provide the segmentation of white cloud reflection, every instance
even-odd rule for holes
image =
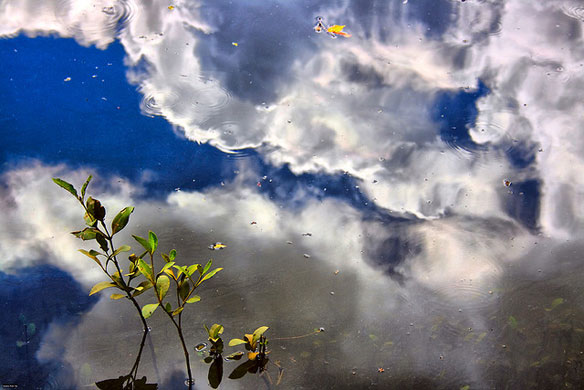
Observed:
[[[362,188],[379,206],[425,218],[438,218],[449,210],[462,215],[485,215],[505,218],[504,201],[499,188],[503,179],[539,178],[543,184],[540,224],[546,234],[568,236],[581,225],[582,210],[578,209],[582,195],[579,130],[582,107],[577,103],[582,77],[581,17],[573,2],[563,1],[532,6],[520,1],[494,2],[444,2],[439,28],[425,18],[425,6],[397,3],[378,7],[376,13],[348,1],[306,10],[287,4],[273,3],[262,8],[176,2],[174,10],[168,10],[166,2],[96,2],[83,7],[82,3],[62,1],[44,2],[40,9],[29,3],[5,1],[0,16],[3,36],[15,36],[20,30],[32,35],[54,33],[103,48],[117,38],[127,51],[128,79],[137,85],[144,96],[143,111],[151,115],[162,115],[193,141],[210,143],[225,151],[256,146],[272,164],[288,163],[295,173],[311,171],[346,172],[364,181]],[[469,131],[475,143],[490,145],[487,153],[465,153],[444,144],[430,115],[438,92],[469,86],[474,88],[481,78],[491,90],[491,94],[479,100],[477,126]],[[513,148],[513,142],[524,142],[542,149],[529,171],[511,168],[503,152]],[[333,40],[312,32],[312,12],[324,16],[327,21],[347,24],[354,37]],[[293,36],[257,26],[287,14]],[[272,49],[283,44],[288,54],[273,52],[271,59],[263,57],[262,48]],[[562,205],[569,205],[574,218],[563,218],[565,207],[558,207],[558,193],[562,193]],[[256,16],[249,27],[237,20],[250,12]],[[267,100],[261,103],[250,97],[265,95]],[[285,80],[278,68],[286,70]]]
[[[136,200],[133,195],[141,190],[125,184],[120,191],[111,192],[119,183],[101,187],[101,198],[112,210],[130,204],[162,218],[154,225],[138,212],[132,219],[138,225],[165,231],[172,220],[179,219],[181,232],[191,231],[196,238],[184,247],[203,253],[210,242],[225,241],[240,253],[222,259],[240,272],[248,266],[270,281],[272,269],[253,268],[273,260],[286,275],[315,262],[320,273],[306,276],[305,302],[315,296],[312,309],[295,302],[291,279],[279,275],[273,279],[284,286],[278,297],[297,318],[294,329],[326,317],[317,312],[327,308],[330,291],[347,300],[347,308],[331,315],[333,320],[345,319],[347,332],[388,331],[390,325],[408,328],[409,322],[424,321],[423,307],[437,304],[446,313],[487,307],[508,263],[524,257],[533,247],[534,237],[509,214],[508,199],[517,186],[504,187],[504,178],[516,183],[537,179],[542,184],[538,228],[550,239],[579,239],[584,215],[583,110],[580,101],[584,55],[581,28],[583,19],[574,1],[530,3],[518,0],[451,2],[445,30],[440,33],[408,14],[409,3],[395,2],[365,21],[351,2],[302,11],[291,4],[278,4],[277,15],[292,13],[291,33],[248,27],[240,23],[242,7],[215,16],[209,3],[199,7],[179,2],[169,11],[167,2],[96,2],[86,9],[78,2],[42,2],[4,1],[0,6],[0,36],[13,36],[21,31],[33,36],[53,33],[102,48],[118,38],[127,53],[128,78],[144,94],[143,112],[164,117],[191,140],[210,143],[223,150],[255,147],[274,165],[289,164],[294,173],[322,171],[329,173],[347,172],[361,181],[360,186],[379,207],[417,217],[402,225],[366,220],[357,209],[335,200],[310,201],[299,211],[284,210],[238,181],[205,192],[175,192],[162,202]],[[86,285],[100,278],[76,255],[77,241],[56,231],[70,230],[78,216],[63,205],[63,191],[45,183],[58,172],[72,181],[81,182],[85,172],[69,173],[60,168],[37,166],[8,171],[2,201],[7,223],[0,226],[2,270],[15,270],[26,260],[48,261],[68,270]],[[486,149],[471,152],[445,144],[431,115],[438,95],[445,90],[456,92],[465,87],[475,88],[481,78],[492,92],[479,100],[476,126],[470,129],[471,140]],[[377,261],[391,240],[392,248],[411,243],[396,271],[406,278],[404,286],[387,278],[387,264]],[[316,14],[348,26],[354,37],[334,40],[313,33],[310,26]],[[524,145],[534,148],[534,163],[516,167],[508,156]],[[433,346],[417,346],[414,362],[424,362],[428,353],[440,354]],[[262,58],[261,44],[272,49],[282,43],[290,52]],[[119,32],[107,11],[111,6],[126,23]],[[350,275],[342,288],[332,280],[336,268]],[[479,316],[471,320],[473,328],[481,329],[487,320]],[[392,309],[409,308],[401,318],[390,317]],[[236,296],[243,300],[260,299],[254,291]],[[236,285],[250,288],[250,283],[233,274]],[[266,313],[250,304],[249,313]],[[346,356],[356,355],[353,350],[344,349]],[[266,307],[278,306],[266,298]],[[417,343],[400,339],[406,346]]]

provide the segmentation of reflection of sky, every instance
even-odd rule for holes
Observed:
[[[138,207],[132,222],[137,230],[153,225],[148,215],[158,216],[153,226],[169,244],[177,240],[173,228],[201,238],[180,246],[205,258],[209,242],[226,241],[229,249],[217,257],[236,272],[223,276],[248,291],[237,298],[262,301],[265,310],[253,307],[254,315],[268,320],[283,333],[324,323],[340,336],[356,339],[329,347],[339,356],[336,367],[316,370],[331,380],[346,367],[383,366],[399,351],[407,355],[398,372],[427,374],[430,382],[447,386],[484,383],[486,372],[468,358],[488,350],[474,334],[472,346],[459,344],[461,328],[489,329],[497,301],[510,291],[497,290],[515,261],[523,267],[534,246],[546,247],[547,262],[554,263],[554,245],[563,240],[580,241],[582,218],[582,107],[579,96],[583,86],[582,13],[574,1],[528,5],[520,0],[499,2],[415,1],[378,2],[370,1],[234,3],[225,1],[176,3],[171,11],[166,2],[114,2],[114,15],[101,11],[110,4],[100,0],[88,8],[76,2],[52,1],[37,7],[32,0],[0,3],[0,36],[11,38],[0,41],[0,125],[3,130],[1,157],[3,225],[0,229],[0,270],[17,274],[22,267],[47,263],[68,272],[86,287],[100,278],[96,272],[87,273],[75,253],[78,243],[63,235],[78,225],[65,197],[49,180],[55,174],[79,183],[89,171],[97,175],[94,191],[114,209],[131,203]],[[346,24],[353,37],[332,39],[311,29],[318,14],[329,23]],[[449,351],[460,355],[443,363],[456,369],[454,383],[433,378],[441,369],[425,355],[444,356]],[[266,287],[287,310],[282,312],[254,289],[259,276],[275,287]],[[441,341],[426,345],[407,339],[414,331],[426,336],[442,328]],[[318,266],[313,276],[297,269],[304,253]],[[295,301],[298,279],[311,281],[299,302],[312,302],[309,308]],[[80,346],[68,344],[64,359],[74,365]],[[380,379],[358,375],[354,384],[368,386]],[[46,340],[63,344],[57,326]],[[330,354],[312,349],[313,358],[331,361]],[[172,363],[158,379],[161,383],[173,374]],[[78,329],[79,334],[93,333],[87,320]],[[277,318],[296,317],[286,330]],[[245,321],[245,314],[235,314],[232,326]],[[340,269],[345,285],[335,281],[334,270]],[[371,356],[355,359],[352,348]],[[170,216],[180,220],[179,227],[170,228]],[[406,315],[396,320],[390,313],[399,309]],[[505,336],[500,328],[490,342]],[[47,346],[38,356],[52,356]],[[210,307],[204,315],[221,315]],[[536,272],[535,280],[550,284]],[[550,269],[540,260],[542,273]],[[243,264],[256,268],[249,274]]]

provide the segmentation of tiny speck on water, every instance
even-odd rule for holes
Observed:
[[[331,290],[330,295],[335,295],[334,291],[332,291]]]
[[[306,258],[310,258],[311,256],[308,254],[307,254],[302,255]]]

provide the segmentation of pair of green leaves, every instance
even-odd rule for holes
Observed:
[[[92,178],[91,174],[83,184],[81,190],[81,196],[78,195],[75,187],[71,184],[59,178],[53,178],[52,180],[58,185],[70,193],[83,204],[85,202],[85,207],[87,211],[84,216],[84,219],[89,228],[95,228],[97,221],[103,221],[106,214],[106,210],[101,204],[99,200],[89,197],[86,202],[85,199],[86,190]],[[112,229],[112,236],[123,229],[128,223],[130,214],[134,211],[134,207],[126,207],[119,212],[114,218],[111,225]],[[92,229],[85,229],[80,232],[73,232],[74,235],[84,240],[88,240],[97,239],[103,250],[104,244],[103,246],[98,234]]]
[[[134,239],[142,245],[146,251],[152,255],[156,250],[158,246],[158,239],[156,235],[156,234],[149,230],[148,239],[135,235],[132,235]]]
[[[261,326],[254,331],[253,334],[245,334],[243,339],[237,339],[237,338],[230,340],[228,346],[234,346],[242,344],[245,344],[246,349],[251,351],[255,351],[257,346],[257,342],[260,338],[270,327],[265,326]]]

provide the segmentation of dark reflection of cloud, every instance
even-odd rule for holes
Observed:
[[[3,319],[0,326],[0,343],[3,351],[0,355],[0,377],[3,385],[14,384],[21,388],[46,388],[45,385],[55,382],[62,384],[57,388],[68,389],[75,388],[71,378],[60,377],[55,373],[63,370],[63,362],[39,361],[35,358],[48,328],[55,322],[63,326],[70,326],[84,313],[90,310],[97,300],[93,297],[88,297],[79,284],[66,272],[51,266],[41,265],[42,266],[21,268],[18,275],[9,275],[0,271],[0,302],[2,302]]]
[[[259,3],[255,4],[221,1],[207,1],[201,7],[200,12],[216,30],[210,35],[199,34],[199,41],[197,47],[197,55],[202,60],[202,71],[224,72],[224,85],[238,97],[259,104],[263,102],[272,103],[280,96],[280,86],[294,80],[295,74],[290,69],[295,62],[304,62],[318,49],[311,34],[315,16],[315,5],[306,6],[291,2]],[[233,42],[238,43],[237,47],[232,46]]]

